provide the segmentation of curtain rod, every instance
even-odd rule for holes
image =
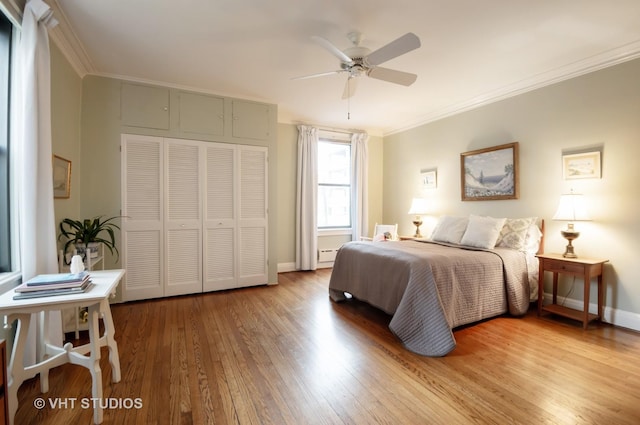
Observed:
[[[318,130],[330,131],[340,133],[346,134],[361,133],[365,133],[365,131],[357,129],[343,129],[333,128],[325,126],[309,123],[301,122],[297,122],[296,124],[313,126],[318,128]]]

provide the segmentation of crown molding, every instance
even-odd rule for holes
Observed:
[[[82,78],[88,74],[92,74],[96,73],[96,69],[78,37],[73,30],[65,14],[56,0],[46,0],[53,11],[55,19],[58,21],[58,25],[49,31],[50,37],[62,52],[78,75]]]
[[[452,104],[436,110],[424,115],[419,119],[383,133],[384,137],[405,131],[445,118],[525,93],[613,66],[629,61],[640,58],[640,40],[631,43],[573,63],[515,82],[458,103]]]
[[[4,11],[15,26],[20,26],[22,18],[22,13],[26,0],[0,0],[0,12]]]

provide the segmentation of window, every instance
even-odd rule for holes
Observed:
[[[318,142],[318,203],[317,225],[319,229],[340,228],[351,228],[351,148],[350,144],[321,138]]]
[[[11,272],[11,251],[10,200],[9,133],[10,69],[11,69],[11,39],[13,27],[9,20],[0,11],[0,273]]]

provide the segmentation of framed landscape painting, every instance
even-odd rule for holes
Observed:
[[[577,154],[563,155],[563,176],[565,180],[574,179],[597,178],[601,178],[601,168],[600,151],[594,151],[592,152],[579,153]]]
[[[463,201],[495,200],[518,199],[519,194],[518,181],[518,141],[508,144],[467,152],[461,154],[461,197]]]

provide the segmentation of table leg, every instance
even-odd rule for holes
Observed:
[[[17,319],[17,324],[16,335],[9,362],[8,391],[9,423],[13,425],[18,406],[18,400],[17,393],[19,388],[26,378],[30,378],[26,374],[24,367],[24,352],[29,328],[31,320],[31,314],[19,314],[10,316],[6,319],[10,323]]]
[[[117,343],[114,338],[115,336],[115,329],[108,300],[104,299],[101,303],[101,310],[103,315],[104,335],[109,352],[109,359],[112,369],[112,382],[116,383],[121,380],[121,374],[118,348]]]
[[[558,283],[558,276],[559,276],[557,272],[553,272],[553,279],[552,298],[552,302],[554,305],[557,304]]]
[[[589,310],[590,288],[590,275],[587,271],[584,276],[584,300],[583,323],[583,328],[587,330],[589,319]]]
[[[36,338],[38,347],[37,352],[37,363],[43,362],[46,358],[46,347],[49,342],[49,312],[43,312],[38,313],[37,317],[38,323],[38,334]],[[45,369],[40,372],[40,383],[41,393],[47,393],[49,389],[49,369]]]
[[[539,271],[538,282],[538,316],[542,315],[542,310],[544,298],[544,271],[542,265],[542,261],[540,261]]]
[[[88,368],[92,377],[92,392],[94,412],[94,424],[100,424],[103,420],[103,415],[102,402],[103,398],[102,377],[100,362],[101,355],[100,350],[100,342],[99,325],[100,311],[99,304],[95,304],[88,307],[89,333],[90,344],[89,363]]]
[[[598,312],[599,320],[602,322],[604,318],[603,315],[604,290],[603,281],[603,276],[604,275],[600,274],[597,279],[598,289]]]

